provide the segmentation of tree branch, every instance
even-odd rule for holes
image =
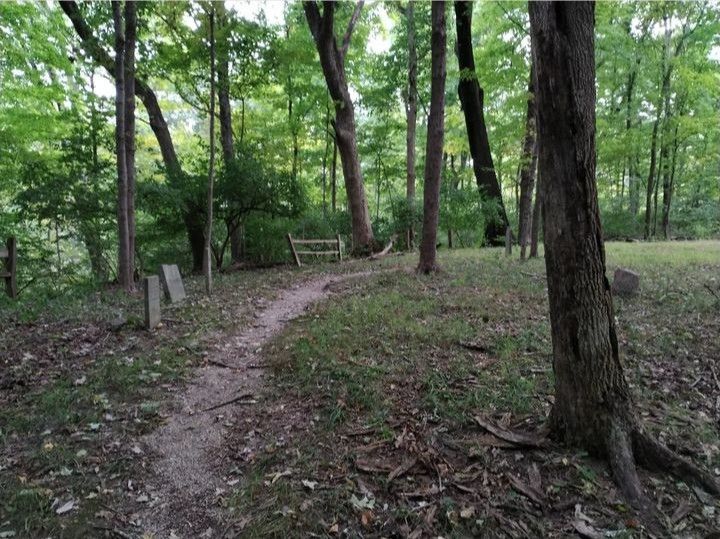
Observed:
[[[343,39],[342,46],[340,51],[343,56],[345,55],[348,49],[351,37],[358,19],[360,15],[360,12],[364,4],[364,0],[359,0],[356,4]]]
[[[304,0],[303,6],[310,30],[313,38],[317,44],[319,41],[321,20],[318,6],[315,0]]]

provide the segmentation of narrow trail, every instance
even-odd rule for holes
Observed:
[[[243,395],[259,395],[263,384],[263,369],[256,367],[264,345],[283,329],[289,321],[303,314],[310,305],[328,296],[331,285],[350,279],[367,276],[378,272],[365,271],[350,274],[322,276],[282,291],[279,298],[268,303],[265,309],[257,313],[254,322],[229,339],[223,347],[208,359],[225,364],[230,368],[210,364],[197,370],[195,378],[178,399],[174,411],[165,424],[143,438],[142,442],[151,453],[158,456],[154,463],[153,473],[146,482],[149,500],[137,517],[143,533],[153,533],[155,538],[204,537],[218,537],[222,535],[223,515],[216,503],[217,494],[228,487],[217,470],[221,455],[221,449],[228,427],[218,416],[228,416],[228,411],[241,404],[233,404],[214,410],[207,409]]]

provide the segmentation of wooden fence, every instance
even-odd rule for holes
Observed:
[[[16,240],[13,236],[7,239],[5,247],[0,247],[0,259],[4,259],[4,263],[3,267],[0,271],[0,275],[5,281],[5,289],[8,296],[12,298],[16,298],[18,293],[16,275],[17,257],[17,251]]]
[[[292,238],[291,234],[287,234],[287,237],[291,252],[298,267],[300,267],[301,263],[299,255],[332,255],[337,257],[339,261],[342,261],[342,242],[338,234],[335,239],[296,239]],[[318,250],[297,250],[296,245],[331,245],[334,247],[330,250],[326,250],[322,251]]]

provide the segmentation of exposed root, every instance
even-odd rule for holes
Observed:
[[[645,492],[640,481],[633,452],[633,448],[627,426],[613,422],[608,435],[607,456],[614,480],[629,504],[637,510],[648,527],[655,532],[662,532],[663,528],[657,510]]]
[[[667,472],[679,479],[699,486],[711,494],[720,497],[720,485],[713,476],[688,460],[676,454],[660,442],[643,431],[640,427],[636,427],[632,434],[632,445],[638,462],[649,469]]]

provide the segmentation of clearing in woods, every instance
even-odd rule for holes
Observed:
[[[522,262],[504,257],[502,249],[444,251],[441,255],[442,274],[418,277],[411,272],[417,256],[389,256],[383,260],[219,275],[212,299],[201,297],[202,280],[189,279],[187,302],[163,308],[163,326],[153,332],[142,331],[141,301],[111,292],[16,308],[2,317],[13,321],[0,329],[3,357],[0,373],[0,532],[4,537],[77,536],[242,537],[327,535],[564,537],[569,534],[639,536],[638,523],[609,478],[606,465],[582,453],[548,443],[537,449],[489,433],[481,424],[537,433],[554,398],[543,259]],[[640,411],[650,429],[672,448],[719,474],[720,381],[715,363],[720,354],[720,242],[608,243],[608,276],[619,266],[640,272],[641,292],[634,298],[616,300],[622,354]],[[675,536],[703,537],[720,527],[718,501],[667,477],[643,473],[644,482]],[[123,327],[111,329],[118,308],[131,314]],[[207,411],[239,396],[241,400]]]

